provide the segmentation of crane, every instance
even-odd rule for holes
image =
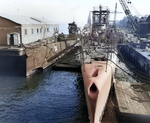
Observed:
[[[114,14],[114,18],[112,27],[116,30],[116,16],[117,14],[121,14],[123,12],[117,12],[117,2],[115,5],[115,10],[116,11],[112,12],[109,13]]]
[[[115,6],[114,18],[114,22],[113,23],[114,29],[116,29],[116,19],[117,7],[117,2]]]
[[[127,0],[125,1],[125,0],[119,0],[120,3],[129,21],[131,24],[133,30],[136,32],[138,27],[138,24],[134,20],[133,16],[132,15],[131,11],[130,11],[129,7],[127,6],[127,3],[129,4],[131,4],[131,1],[127,1]],[[127,3],[126,2],[127,2]]]

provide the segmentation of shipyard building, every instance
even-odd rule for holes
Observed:
[[[57,24],[55,24],[43,18],[38,18],[22,16],[16,15],[0,14],[0,45],[18,45],[18,46],[22,44],[26,44],[37,41],[41,39],[48,38],[46,37],[51,37],[53,34],[59,30],[59,25]]]

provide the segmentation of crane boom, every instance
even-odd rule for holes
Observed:
[[[129,21],[130,22],[133,29],[135,32],[137,30],[137,26],[138,26],[136,22],[135,22],[131,12],[128,6],[127,5],[125,0],[119,0],[120,3]],[[130,1],[129,3],[131,3]]]

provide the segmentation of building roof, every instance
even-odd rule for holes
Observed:
[[[20,15],[16,15],[2,14],[0,12],[0,17],[2,17],[12,21],[18,24],[24,25],[33,24],[37,25],[38,24],[49,24],[52,25],[50,24],[54,25],[55,24],[50,21],[43,18],[37,18],[31,17]]]

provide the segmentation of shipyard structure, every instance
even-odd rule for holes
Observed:
[[[0,75],[7,73],[7,75],[17,75],[26,76],[40,69],[43,69],[52,64],[68,52],[70,51],[71,46],[75,46],[76,42],[75,40],[71,41],[67,41],[59,42],[57,40],[59,32],[59,25],[51,22],[43,18],[36,18],[23,16],[13,15],[2,15],[1,13],[0,18],[0,70]]]
[[[138,16],[140,15],[139,12],[135,9],[137,8],[133,7],[132,2],[129,0],[130,1],[120,0],[119,1],[127,17],[123,17],[125,18],[119,22],[118,25],[120,27],[127,28],[139,37],[144,38],[148,38],[150,35],[150,15],[146,15],[141,17]],[[134,14],[134,15],[133,17],[133,13],[135,13],[135,12],[139,14]]]
[[[150,53],[149,54],[150,48],[150,39],[149,41],[150,33],[150,16],[147,16],[139,18],[137,16],[133,16],[132,13],[131,9],[129,8],[131,4],[133,3],[128,1],[123,0],[119,0],[121,4],[125,14],[126,14],[127,18],[125,18],[121,21],[120,22],[121,25],[127,29],[122,29],[121,31],[123,39],[123,42],[117,46],[118,53],[123,60],[124,61],[128,61],[126,64],[128,63],[129,68],[130,68],[140,76],[144,76],[145,78],[149,78],[150,76],[150,61],[149,57]],[[124,23],[125,25],[122,24]]]

